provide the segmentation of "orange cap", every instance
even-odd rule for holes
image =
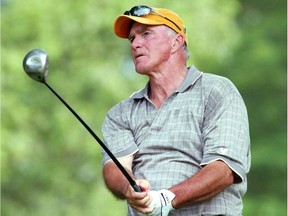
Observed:
[[[186,44],[188,44],[188,37],[186,29],[183,20],[175,13],[167,9],[159,8],[150,8],[156,11],[142,16],[122,15],[118,16],[115,21],[114,26],[114,31],[117,36],[123,38],[128,38],[130,32],[131,24],[134,21],[142,24],[149,25],[165,25],[169,27],[175,31],[176,32],[184,36]]]

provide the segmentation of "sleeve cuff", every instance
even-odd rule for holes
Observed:
[[[135,145],[133,145],[129,147],[128,148],[123,150],[116,153],[113,153],[116,158],[118,159],[130,156],[134,154],[139,150],[137,146]],[[102,151],[103,156],[104,156],[102,161],[102,165],[105,165],[108,161],[112,160],[107,153],[103,150]]]
[[[234,183],[240,183],[244,181],[246,176],[246,174],[244,170],[242,169],[236,164],[231,159],[219,156],[209,156],[211,157],[204,158],[200,165],[202,167],[211,163],[215,161],[222,161],[233,171],[235,175],[234,176]]]

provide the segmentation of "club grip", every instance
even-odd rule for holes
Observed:
[[[142,192],[141,187],[140,189],[139,185],[136,184],[136,183],[130,186],[134,187],[133,188],[135,192]]]

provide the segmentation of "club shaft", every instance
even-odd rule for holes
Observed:
[[[129,182],[130,184],[136,192],[141,192],[141,189],[132,178],[121,164],[113,154],[102,141],[94,132],[76,112],[65,102],[62,98],[48,83],[44,82],[44,83],[53,93],[72,113],[81,123],[88,131],[100,145],[110,157],[120,170]]]

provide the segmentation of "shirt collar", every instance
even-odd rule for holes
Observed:
[[[201,72],[193,66],[189,67],[188,71],[184,79],[184,80],[180,86],[178,90],[175,91],[177,92],[184,92],[187,88],[191,86],[201,77],[203,73]],[[140,99],[144,97],[148,97],[149,82],[148,82],[145,87],[137,92],[134,92],[130,97],[130,98],[135,99]]]
[[[201,72],[193,66],[191,66],[188,70],[188,71],[182,83],[176,92],[183,92],[189,87],[193,85],[194,85],[195,82],[202,76],[202,72]]]

